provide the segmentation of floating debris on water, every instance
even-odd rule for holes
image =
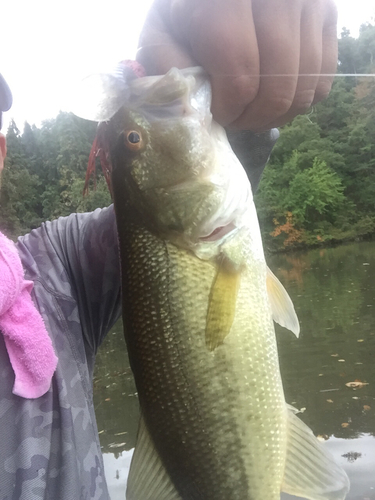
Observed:
[[[112,443],[107,446],[110,448],[119,448],[125,446],[126,446],[127,443],[123,442],[124,443]]]
[[[345,385],[348,387],[355,389],[357,389],[361,388],[366,385],[370,385],[368,384],[370,383],[362,382],[359,380],[354,380],[356,381],[346,383]]]

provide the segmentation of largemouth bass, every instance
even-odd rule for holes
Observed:
[[[299,327],[292,303],[283,287],[266,267],[257,216],[247,175],[230,147],[224,130],[212,120],[210,112],[210,85],[200,69],[173,70],[163,77],[146,77],[130,82],[126,103],[109,122],[107,130],[112,168],[112,181],[120,244],[123,287],[123,315],[128,352],[137,387],[142,417],[127,486],[127,500],[279,500],[281,491],[313,500],[344,499],[349,488],[347,476],[285,401],[280,374],[273,319],[298,334]]]

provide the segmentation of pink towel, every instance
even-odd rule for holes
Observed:
[[[33,282],[24,280],[24,274],[20,258],[13,242],[7,238],[0,232],[0,330],[4,337],[5,344],[8,352],[11,364],[15,373],[15,381],[13,389],[13,394],[26,398],[37,398],[46,393],[50,387],[51,379],[57,364],[57,358],[54,352],[51,340],[48,334],[41,316],[31,299],[30,293],[33,287]]]

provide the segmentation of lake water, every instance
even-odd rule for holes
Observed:
[[[364,242],[323,249],[273,256],[268,261],[270,267],[286,287],[294,303],[301,325],[301,334],[298,340],[285,329],[277,328],[280,361],[286,401],[302,411],[299,415],[322,440],[350,476],[351,490],[347,500],[375,500],[375,290],[375,243]],[[94,384],[94,400],[108,483],[112,500],[124,500],[126,481],[137,429],[139,412],[136,391],[126,352],[121,326],[117,325],[107,337],[97,357]],[[282,495],[282,500],[296,498]],[[346,386],[355,381],[354,387]]]

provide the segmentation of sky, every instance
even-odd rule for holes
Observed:
[[[0,71],[6,79],[12,90],[14,101],[11,111],[4,114],[4,132],[12,117],[22,131],[24,120],[39,126],[42,120],[55,117],[60,109],[69,109],[69,96],[78,81],[88,75],[109,68],[124,59],[134,59],[140,30],[151,0],[65,0],[61,2],[54,0],[3,0],[1,8],[1,38]],[[336,0],[339,12],[338,34],[343,26],[349,28],[353,36],[357,36],[359,27],[363,23],[375,18],[375,0]]]

